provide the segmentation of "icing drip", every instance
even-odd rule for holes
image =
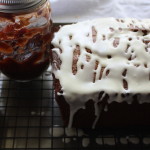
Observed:
[[[83,108],[88,100],[92,99],[95,104],[95,111],[96,119],[93,124],[93,128],[95,126],[101,112],[97,104],[104,99],[103,98],[99,99],[99,94],[102,90],[109,97],[107,101],[110,103],[115,101],[119,103],[125,101],[129,104],[131,104],[133,100],[133,95],[137,95],[137,100],[141,103],[145,102],[149,102],[149,97],[148,93],[150,93],[150,60],[150,20],[125,19],[106,18],[102,19],[98,19],[91,21],[86,21],[71,25],[64,26],[56,33],[52,42],[55,48],[53,50],[54,59],[53,66],[53,72],[56,79],[59,79],[63,92],[63,94],[67,102],[70,106],[70,116],[69,127],[71,127],[74,115],[78,110]],[[142,93],[142,96],[138,95]]]
[[[67,144],[73,141],[77,141],[77,138],[82,139],[82,146],[84,147],[88,147],[91,142],[92,144],[93,140],[94,140],[96,144],[101,145],[106,145],[113,146],[118,143],[115,142],[119,142],[121,144],[126,145],[130,143],[131,144],[138,145],[140,142],[140,140],[138,136],[134,135],[129,135],[125,137],[121,137],[117,139],[113,136],[115,135],[106,135],[102,137],[99,135],[93,139],[93,136],[91,140],[91,138],[89,134],[83,133],[85,132],[81,129],[69,128],[58,127],[54,127],[49,129],[50,136],[52,136],[57,139],[63,138],[62,139],[62,143],[63,141],[66,145]],[[142,141],[144,145],[150,145],[150,137],[144,137],[141,139],[141,143]],[[51,145],[51,142],[48,144]]]
[[[93,130],[94,129],[99,118],[102,110],[102,105],[99,106],[97,103],[94,104],[95,108],[95,114],[96,118],[92,126]]]

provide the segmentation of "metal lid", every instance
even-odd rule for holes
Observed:
[[[11,13],[15,13],[20,12],[31,11],[29,10],[34,9],[43,4],[48,0],[0,0],[0,12]]]

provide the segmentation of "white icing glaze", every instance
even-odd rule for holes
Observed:
[[[101,114],[102,110],[102,105],[99,106],[96,102],[94,105],[95,109],[95,114],[96,118],[92,126],[93,130],[94,129],[99,118]]]
[[[61,61],[60,69],[56,64],[56,60],[54,60],[53,68],[53,72],[56,78],[59,79],[63,92],[63,94],[67,102],[70,106],[70,116],[69,127],[71,127],[74,115],[78,110],[83,108],[88,100],[91,99],[95,102],[95,112],[96,118],[93,124],[93,128],[95,126],[101,112],[98,106],[96,106],[99,102],[103,100],[103,95],[99,100],[99,92],[104,91],[109,95],[108,104],[114,101],[119,102],[125,101],[129,104],[131,104],[133,99],[131,94],[128,96],[122,97],[121,94],[125,94],[130,93],[135,94],[139,93],[142,94],[146,94],[150,92],[150,43],[149,45],[150,37],[150,20],[125,19],[105,18],[102,19],[98,19],[91,21],[86,21],[71,25],[64,26],[56,33],[52,42],[55,48],[53,50],[58,56]],[[148,94],[141,97],[139,95],[138,99],[139,103],[149,102]],[[77,70],[73,73],[72,69],[73,65],[73,56],[74,56],[77,57],[77,62],[76,66]],[[78,50],[79,54],[75,56],[74,51]],[[125,76],[122,73],[126,70]],[[101,71],[104,66],[104,72]],[[128,85],[124,88],[124,84]],[[113,95],[117,92],[117,96]],[[93,79],[95,74],[95,80]],[[96,68],[96,63],[98,64]]]

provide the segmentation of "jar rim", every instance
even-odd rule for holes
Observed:
[[[9,13],[16,13],[29,11],[33,9],[35,9],[41,5],[44,5],[42,4],[46,3],[47,0],[0,0],[0,12]]]

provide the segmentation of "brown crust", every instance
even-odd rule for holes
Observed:
[[[102,112],[99,120],[98,121],[96,126],[97,128],[102,127],[107,127],[111,128],[122,127],[149,126],[150,124],[150,120],[148,119],[150,114],[150,105],[149,103],[145,103],[141,104],[138,103],[137,94],[133,96],[134,100],[132,104],[128,104],[125,102],[120,103],[114,102],[110,104],[106,103],[109,97],[106,93],[105,99],[104,97],[103,101],[98,105],[102,105]],[[85,105],[87,109],[81,109],[74,115],[73,126],[74,127],[87,128],[91,128],[95,119],[95,114],[94,116],[95,111],[94,104],[93,100],[89,100]],[[55,79],[54,80],[55,92],[56,100],[58,104],[59,105],[63,120],[65,126],[67,126],[69,121],[70,109],[69,105],[65,100],[64,96],[60,95],[57,95],[57,92],[62,92],[59,80]],[[105,106],[108,106],[108,111],[104,111]],[[99,99],[103,94],[104,92],[100,92],[100,94]],[[126,95],[121,95],[124,96]]]
[[[114,102],[110,104],[106,103],[109,97],[107,94],[102,103],[98,103],[101,104],[103,109],[102,108],[102,113],[98,122],[97,123],[96,127],[107,127],[112,128],[121,127],[125,127],[144,126],[148,126],[150,125],[150,121],[148,118],[150,114],[150,104],[148,103],[140,104],[138,103],[137,94],[133,96],[134,100],[132,104],[128,104],[125,102],[120,103]],[[86,108],[85,110],[81,109],[74,115],[73,126],[74,127],[87,128],[91,128],[93,123],[95,119],[95,114],[94,116],[95,111],[94,106],[94,101],[90,100],[85,104]],[[56,100],[60,108],[61,113],[64,124],[66,126],[68,125],[70,113],[70,107],[68,103],[65,100],[64,96],[56,94],[58,93],[56,92],[62,93],[60,82],[57,78],[56,80],[53,74],[54,79],[54,83]],[[106,112],[105,113],[104,108],[107,104],[108,106],[108,111]],[[100,92],[99,100],[103,93],[103,92]],[[122,97],[127,96],[127,95],[122,94]]]

